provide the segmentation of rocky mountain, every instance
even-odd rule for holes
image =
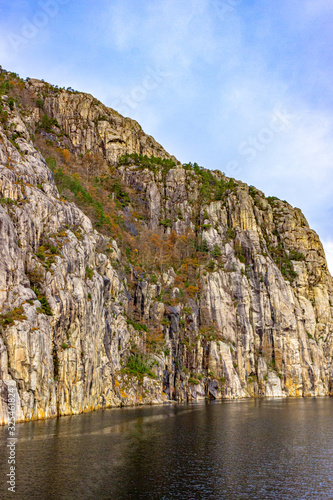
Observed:
[[[134,121],[121,116],[89,95],[68,89],[60,89],[38,80],[22,80],[16,74],[1,70],[0,81],[0,312],[0,423],[7,423],[8,386],[15,386],[17,420],[31,420],[78,413],[105,407],[214,398],[320,396],[333,394],[333,284],[318,236],[309,226],[300,210],[277,198],[267,197],[254,187],[226,177],[219,171],[209,171],[196,164],[182,164],[169,154]]]

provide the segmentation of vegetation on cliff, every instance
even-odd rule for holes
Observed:
[[[181,400],[202,397],[226,397],[329,394],[331,390],[332,285],[321,244],[299,210],[240,181],[228,178],[220,170],[210,171],[194,163],[181,164],[141,129],[137,123],[122,117],[89,95],[58,88],[37,80],[22,81],[16,74],[2,71],[0,75],[0,112],[3,173],[0,196],[3,217],[17,236],[17,264],[5,265],[6,283],[10,283],[12,269],[20,266],[24,271],[18,295],[26,288],[32,296],[20,302],[10,292],[2,304],[1,326],[12,372],[25,379],[23,393],[31,391],[30,375],[17,366],[16,344],[10,336],[21,335],[19,323],[29,322],[32,339],[36,331],[48,332],[44,357],[49,356],[49,369],[53,374],[54,392],[50,398],[60,413],[78,412],[91,407],[99,407],[102,395],[107,404],[129,404],[163,397]],[[45,375],[38,360],[39,380],[42,385]],[[33,404],[26,403],[25,410],[29,415]]]

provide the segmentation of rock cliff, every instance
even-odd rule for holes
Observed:
[[[17,420],[39,419],[114,406],[214,398],[320,396],[333,394],[333,284],[318,236],[309,227],[300,210],[276,198],[268,197],[253,187],[226,177],[219,171],[209,171],[195,164],[182,164],[169,154],[135,122],[104,106],[90,95],[58,88],[37,80],[22,81],[17,75],[2,70],[0,77],[0,313],[0,423],[7,423],[8,385],[16,387]]]

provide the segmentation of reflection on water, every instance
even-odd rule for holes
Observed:
[[[17,425],[17,499],[57,499],[229,499],[283,499],[302,500],[333,499],[333,398],[298,400],[247,400],[187,406],[183,405],[107,410],[78,416]],[[0,428],[0,498],[10,498],[14,495],[6,495],[5,479],[8,471],[6,452],[7,428]]]

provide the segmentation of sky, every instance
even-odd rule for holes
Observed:
[[[333,87],[331,83],[333,72],[333,0],[193,0],[89,0],[0,0],[0,65],[24,77],[39,78],[54,84],[90,93],[122,114],[138,121],[146,133],[151,135],[182,162],[196,162],[205,167],[220,170],[261,190],[268,196],[276,196],[302,209],[311,227],[317,231],[323,243],[331,272],[333,272]]]

